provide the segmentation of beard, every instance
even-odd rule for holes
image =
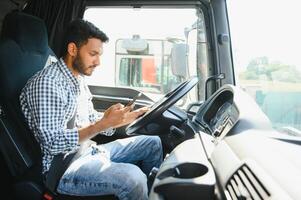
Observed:
[[[91,75],[93,70],[96,66],[96,65],[89,66],[85,66],[85,65],[82,60],[79,54],[78,53],[74,60],[72,64],[74,70],[78,71],[79,73],[84,75],[89,76]],[[90,69],[92,70],[89,70]]]

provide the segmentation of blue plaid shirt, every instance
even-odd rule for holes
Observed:
[[[92,96],[82,77],[76,78],[68,68],[62,58],[59,61],[48,66],[34,75],[27,83],[23,89],[20,96],[20,104],[26,120],[30,128],[34,134],[41,147],[42,153],[43,174],[48,171],[54,155],[61,153],[66,153],[75,150],[79,147],[79,140],[78,127],[84,126],[81,122],[88,120],[91,124],[103,117],[100,113],[94,110],[92,102]],[[67,129],[67,124],[73,117],[78,109],[75,122],[77,126],[71,129]],[[115,131],[111,129],[102,133],[106,135],[112,135]],[[86,109],[86,115],[80,112]],[[85,84],[82,86],[79,84]]]

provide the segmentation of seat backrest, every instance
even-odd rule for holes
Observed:
[[[46,29],[43,21],[36,17],[20,12],[15,11],[7,15],[4,20],[0,41],[0,150],[14,180],[14,195],[16,199],[25,199],[40,200],[44,194],[44,199],[50,199],[49,193],[44,193],[46,188],[43,184],[41,169],[41,154],[40,147],[26,123],[19,104],[19,97],[22,89],[26,83],[35,73],[43,68],[49,59],[49,56],[55,57],[55,55],[49,47]],[[117,199],[112,195],[105,196],[79,197],[62,195],[54,198],[59,199]]]
[[[31,132],[30,132],[20,108],[19,97],[22,89],[30,77],[43,68],[50,55],[54,56],[54,54],[48,45],[48,40],[46,28],[44,22],[39,18],[17,11],[13,11],[4,18],[0,42],[0,130],[0,149],[11,173],[13,177],[20,179],[20,177],[34,177],[40,180],[39,174],[41,166],[41,154],[40,147]],[[37,175],[31,175],[35,173]]]

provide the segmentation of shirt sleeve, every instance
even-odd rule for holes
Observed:
[[[28,97],[31,107],[31,112],[40,141],[44,149],[48,152],[53,155],[71,150],[78,146],[79,139],[78,128],[70,129],[66,129],[66,106],[68,102],[66,98],[64,98],[63,94],[60,88],[56,83],[54,78],[44,76],[43,78],[39,78],[35,80],[31,86],[30,91]]]

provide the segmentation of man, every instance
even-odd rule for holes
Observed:
[[[43,173],[46,177],[55,155],[62,153],[69,153],[78,148],[80,144],[99,134],[112,135],[115,129],[128,124],[148,110],[143,108],[132,111],[132,107],[119,104],[113,105],[104,112],[103,116],[94,110],[92,103],[92,97],[87,86],[84,81],[84,75],[88,76],[92,75],[93,71],[100,63],[100,56],[103,50],[103,43],[108,41],[108,37],[91,23],[83,20],[75,20],[68,27],[64,36],[63,55],[57,62],[46,67],[31,78],[23,89],[20,98],[21,107],[30,128],[34,133],[41,147],[42,152]],[[159,167],[162,161],[162,148],[160,138],[156,136],[138,136],[119,140],[102,145],[91,145],[70,165],[61,178],[57,189],[59,193],[81,196],[114,194],[120,199],[147,199],[147,175],[153,167]],[[141,169],[136,166],[137,161],[141,164]]]

